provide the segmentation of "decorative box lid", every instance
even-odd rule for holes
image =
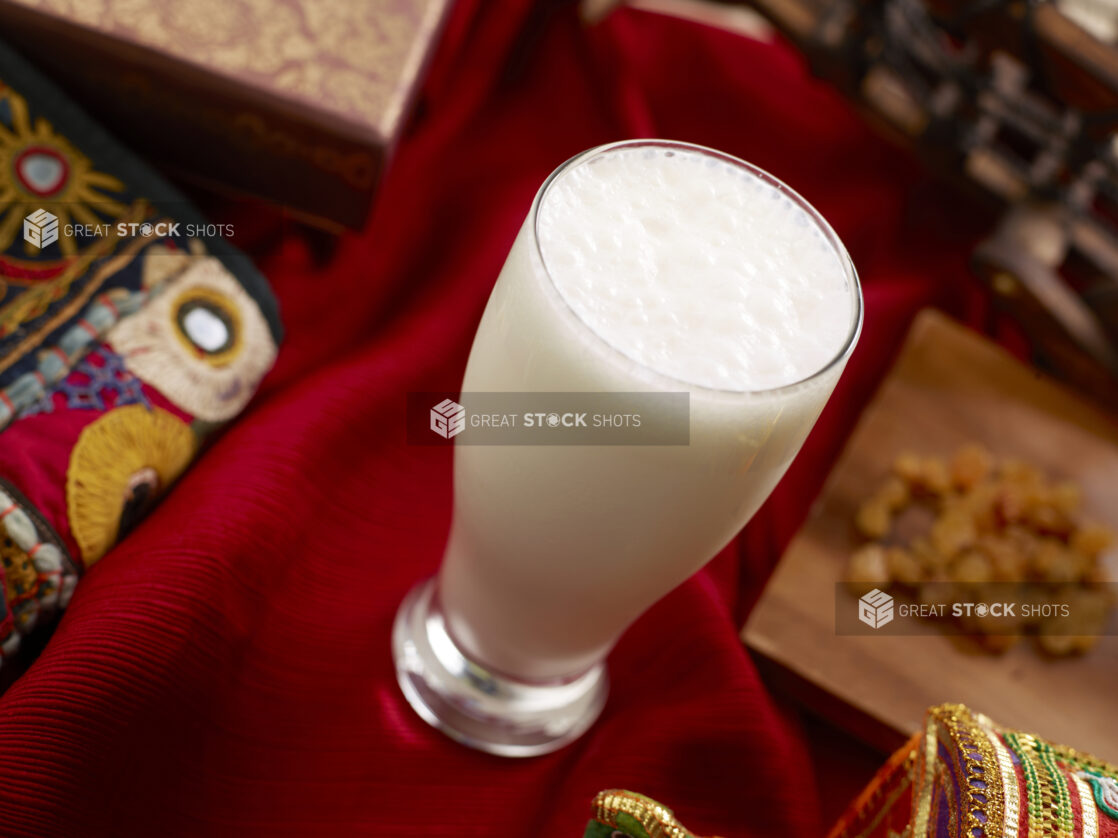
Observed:
[[[144,47],[319,114],[357,136],[384,141],[393,137],[449,0],[7,0],[11,2],[64,20],[103,35]]]

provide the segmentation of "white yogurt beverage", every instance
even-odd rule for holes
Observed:
[[[469,360],[462,391],[690,392],[690,444],[673,446],[457,445],[455,455],[455,515],[437,590],[449,634],[467,656],[491,670],[535,682],[573,679],[600,661],[632,620],[712,558],[750,518],[788,468],[834,387],[861,328],[861,299],[857,279],[845,250],[825,221],[789,188],[754,167],[709,149],[656,140],[597,148],[570,161],[543,186],[489,299]]]

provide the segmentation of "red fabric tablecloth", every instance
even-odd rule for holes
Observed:
[[[217,441],[148,520],[88,574],[44,653],[0,699],[0,835],[496,835],[565,838],[581,835],[591,795],[605,786],[631,787],[665,800],[696,830],[732,836],[810,836],[824,829],[806,736],[795,713],[765,689],[736,632],[782,549],[793,534],[917,309],[933,303],[981,326],[988,318],[966,270],[966,254],[982,225],[904,155],[873,137],[834,92],[812,79],[792,50],[643,12],[622,11],[591,30],[580,25],[572,5],[460,0],[445,32],[409,131],[400,146],[367,230],[332,242],[249,206],[216,207],[276,286],[289,335],[276,368],[246,414]],[[558,754],[526,761],[505,761],[460,748],[420,722],[397,692],[388,642],[394,610],[409,586],[438,567],[451,507],[449,450],[404,444],[405,392],[457,388],[479,315],[508,248],[539,184],[563,159],[600,142],[651,135],[704,143],[749,159],[791,183],[829,218],[850,249],[865,286],[866,324],[861,343],[822,420],[789,474],[737,543],[633,626],[612,657],[614,687],[605,715],[587,737]]]

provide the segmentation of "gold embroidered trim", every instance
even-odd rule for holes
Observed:
[[[1093,792],[1087,782],[1073,774],[1071,779],[1076,788],[1080,804],[1081,813],[1083,838],[1098,838],[1098,811],[1096,807]]]
[[[980,723],[985,729],[986,736],[992,747],[1001,773],[1005,816],[1003,834],[1005,838],[1018,838],[1020,822],[1020,797],[1017,777],[1010,754],[994,731],[988,719],[980,716]]]
[[[926,722],[924,736],[924,749],[916,769],[916,786],[920,791],[918,799],[915,801],[912,833],[915,838],[921,838],[927,835],[934,784],[934,769],[938,741],[937,736],[936,717],[934,713],[929,713]]]
[[[1071,838],[1074,832],[1074,823],[1070,802],[1067,780],[1057,767],[1053,750],[1045,741],[1026,733],[1006,732],[1006,741],[1018,755],[1026,781],[1026,785],[1029,795],[1029,835],[1062,838]]]
[[[83,308],[106,281],[125,268],[131,262],[147,243],[143,237],[136,237],[118,252],[99,266],[96,274],[85,287],[31,334],[25,338],[0,361],[0,372],[24,357],[38,345],[53,331],[60,325],[73,317]]]
[[[1118,780],[1118,766],[1106,762],[1094,756],[1070,747],[1048,743],[1058,760],[1068,764],[1072,764],[1096,774]]]
[[[617,815],[624,812],[638,821],[651,838],[694,838],[675,818],[672,811],[652,800],[629,792],[618,790],[609,790],[598,793],[593,802],[593,818],[611,826],[617,826]]]
[[[911,778],[904,778],[877,809],[873,818],[868,824],[864,830],[858,834],[857,838],[865,838],[875,831],[885,816],[889,814],[892,808],[903,794],[911,788]]]
[[[1040,763],[1044,767],[1054,806],[1053,810],[1057,825],[1057,834],[1062,838],[1074,838],[1074,818],[1068,780],[1057,764],[1051,748],[1042,740],[1036,740],[1034,744],[1034,750]]]
[[[930,709],[924,723],[922,748],[918,742],[910,753],[915,761],[910,775],[913,789],[911,819],[904,838],[927,838],[938,817],[936,790],[944,788],[952,771],[958,780],[958,800],[945,815],[951,819],[949,833],[977,838],[1018,838],[1022,830],[1031,838],[1074,838],[1079,828],[1084,838],[1098,838],[1101,821],[1088,775],[1076,774],[1078,768],[1118,781],[1118,767],[1071,748],[1052,744],[1036,736],[1002,728],[988,718],[961,705],[944,705]],[[1076,821],[1074,796],[1080,798],[1081,828]],[[876,817],[873,824],[878,827],[882,818]],[[939,757],[942,742],[945,758]]]
[[[956,767],[960,791],[959,809],[965,824],[964,831],[971,835],[984,835],[988,838],[995,838],[1003,832],[1005,819],[1004,794],[1000,778],[1000,767],[994,750],[979,719],[967,708],[961,705],[945,705],[936,711],[954,741],[958,762]]]
[[[907,795],[909,799],[908,820],[903,830],[906,837],[910,832],[912,804],[911,796],[922,737],[922,733],[916,733],[889,758],[873,779],[830,830],[826,838],[864,838],[874,832],[902,796]]]

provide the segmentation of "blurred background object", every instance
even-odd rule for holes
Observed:
[[[1059,0],[1057,7],[1077,24],[1097,38],[1111,44],[1118,43],[1118,5],[1112,0]]]
[[[250,195],[273,202],[320,226],[361,228],[367,218],[374,190],[402,129],[450,0],[372,0],[319,6],[311,0],[175,0],[112,0],[85,5],[61,0],[0,0],[0,28],[5,38],[135,150],[172,173],[232,195]]]
[[[751,6],[797,45],[816,74],[835,84],[875,127],[914,151],[934,171],[958,184],[962,199],[984,203],[1002,215],[989,237],[974,250],[973,266],[999,307],[1014,316],[1030,339],[1037,365],[1070,381],[1111,409],[1118,408],[1118,128],[1118,5],[1111,0],[1065,0],[1061,2],[930,0],[752,0]],[[763,29],[742,25],[741,7],[690,0],[636,0],[635,4],[757,36]],[[584,0],[584,18],[595,21],[619,4],[603,0]]]
[[[1004,349],[929,308],[917,316],[893,368],[863,412],[801,529],[790,543],[746,623],[742,637],[770,684],[830,721],[886,752],[897,747],[918,728],[926,706],[953,700],[982,705],[1013,727],[1043,731],[1047,737],[1072,742],[1106,760],[1118,761],[1118,718],[1112,713],[1114,673],[1118,667],[1118,619],[1104,613],[1084,638],[1091,651],[1072,657],[1052,658],[1055,645],[1007,643],[1026,630],[1004,626],[1002,654],[990,655],[990,639],[970,627],[949,635],[945,624],[906,615],[901,604],[884,632],[858,623],[858,599],[868,588],[848,590],[849,581],[870,581],[844,572],[848,562],[865,540],[853,520],[867,496],[895,466],[899,453],[917,453],[921,480],[930,482],[926,454],[955,451],[977,442],[997,460],[1015,460],[1019,471],[1057,475],[1078,485],[1084,518],[1118,530],[1118,428],[1110,415],[1012,357]],[[985,601],[1019,596],[1014,584],[1030,578],[1024,570],[1008,570]],[[906,601],[891,584],[905,573],[892,563],[879,585]],[[966,538],[947,526],[930,543]],[[1113,581],[1101,580],[1097,593],[1113,593]],[[1089,615],[1085,605],[1070,609],[1077,619]],[[1069,630],[1051,643],[1075,642]],[[1058,683],[1058,704],[1053,699],[1053,684]]]

